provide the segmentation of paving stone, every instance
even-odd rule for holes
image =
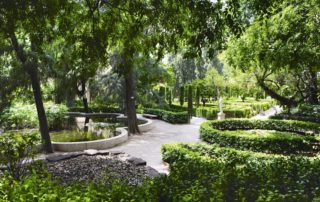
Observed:
[[[130,157],[126,160],[129,162],[137,166],[145,166],[147,164],[146,161],[140,158],[132,157]]]
[[[58,161],[65,160],[77,157],[84,154],[83,152],[71,152],[73,153],[60,154],[56,154],[48,156],[47,156],[45,160],[49,162],[56,162]]]
[[[86,155],[93,156],[98,154],[98,150],[92,149],[87,149],[89,150],[84,150],[84,152]]]

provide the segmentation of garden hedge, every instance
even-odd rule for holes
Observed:
[[[248,118],[253,116],[257,114],[261,111],[265,111],[271,107],[275,104],[273,100],[269,100],[253,101],[249,100],[245,102],[244,102],[237,100],[225,100],[224,103],[223,111],[226,115],[227,118]],[[208,103],[205,107],[202,106],[195,109],[195,115],[198,117],[203,117],[209,120],[212,120],[217,118],[217,113],[219,112],[219,108],[217,104],[212,104]]]
[[[232,119],[229,120],[217,121],[209,121],[201,125],[200,130],[200,136],[202,140],[212,144],[217,144],[223,147],[231,147],[239,149],[273,153],[290,154],[304,152],[317,152],[318,148],[313,146],[319,144],[318,138],[313,135],[318,134],[320,130],[320,125],[313,123],[297,121],[267,120]],[[280,133],[273,136],[264,136],[245,134],[241,131],[237,130],[250,130],[253,129],[272,130],[289,132],[295,134]]]
[[[254,115],[254,114],[251,108],[247,107],[245,107],[241,109],[223,109],[223,111],[226,115],[227,118],[248,118]],[[197,117],[203,117],[209,120],[212,120],[217,118],[217,113],[219,113],[220,112],[218,108],[214,107],[199,107],[195,109],[195,113]]]
[[[157,115],[159,119],[163,120],[170,123],[177,124],[189,123],[189,117],[187,112],[176,112],[164,110],[163,109],[149,108],[150,109],[145,109],[144,108],[143,113]]]
[[[222,148],[216,145],[192,144],[174,144],[172,145],[164,145],[162,148],[163,159],[170,164],[170,176],[174,176],[176,180],[181,182],[188,191],[195,190],[202,190],[201,195],[205,201],[310,201],[319,199],[320,193],[320,157],[286,156],[266,154],[247,151],[241,151],[229,148]]]

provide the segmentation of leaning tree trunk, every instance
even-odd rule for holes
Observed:
[[[41,92],[40,81],[38,73],[37,61],[33,58],[34,62],[31,63],[27,61],[27,57],[23,49],[19,44],[15,34],[13,30],[10,34],[10,39],[13,47],[15,51],[17,57],[23,66],[23,67],[28,74],[30,78],[32,86],[35,102],[38,116],[40,131],[43,143],[44,143],[44,147],[43,149],[48,153],[52,153],[53,151],[50,138],[48,125],[46,116],[43,104]]]
[[[291,98],[287,98],[283,96],[282,96],[267,86],[262,79],[257,79],[259,85],[265,92],[267,94],[271,97],[280,102],[281,105],[284,105],[289,107],[289,108],[298,104],[298,102]]]
[[[125,106],[127,118],[129,133],[132,134],[140,133],[138,126],[137,115],[136,117],[135,98],[134,91],[135,89],[134,84],[133,71],[131,67],[129,71],[125,76]]]
[[[312,104],[319,104],[318,95],[317,97],[318,92],[317,77],[317,72],[312,70],[310,70],[310,74],[309,91],[310,95],[309,96],[309,103]]]
[[[44,107],[42,99],[40,84],[38,73],[38,71],[36,67],[29,67],[28,69],[28,73],[31,80],[34,97],[38,116],[40,130],[41,136],[44,142],[44,150],[48,153],[52,153],[53,151],[50,138],[48,125]]]

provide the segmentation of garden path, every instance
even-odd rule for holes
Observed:
[[[124,152],[132,156],[143,159],[147,162],[147,165],[152,167],[161,173],[168,173],[168,165],[162,161],[161,151],[161,147],[163,144],[183,142],[186,143],[195,143],[200,141],[199,136],[199,131],[200,125],[207,119],[195,117],[192,117],[190,124],[172,124],[159,120],[153,119],[153,129],[140,135],[129,136],[129,140],[125,143],[110,149],[110,151],[119,151]],[[282,111],[281,107],[276,105],[265,111],[251,118],[254,119],[266,119],[273,115]]]
[[[258,114],[252,117],[252,119],[257,119],[264,120],[269,118],[269,117],[274,115],[283,111],[282,107],[278,106],[280,105],[276,105],[274,106],[269,109],[265,111],[261,112]]]
[[[190,124],[182,124],[176,125],[172,124],[159,120],[153,119],[153,129],[140,135],[129,136],[129,140],[125,143],[110,149],[110,151],[121,151],[138,158],[141,158],[147,162],[147,165],[152,167],[159,172],[164,173],[168,173],[168,165],[162,161],[161,151],[161,147],[163,144],[172,143],[182,142],[187,143],[194,143],[200,141],[199,136],[199,132],[200,124],[207,120],[203,118],[193,117],[191,120]]]

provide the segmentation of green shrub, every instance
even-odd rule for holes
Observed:
[[[172,176],[188,189],[196,185],[197,189],[203,189],[201,195],[209,197],[204,201],[311,201],[319,198],[320,174],[320,157],[312,157],[271,155],[246,151],[240,151],[233,149],[223,148],[213,145],[212,146],[201,144],[176,144],[174,145],[166,145],[162,147],[163,159],[170,164],[170,176]]]
[[[157,115],[159,119],[163,120],[170,123],[176,124],[189,123],[189,116],[187,112],[177,112],[169,111],[161,109],[144,109],[143,113]]]
[[[240,109],[223,109],[223,111],[226,115],[227,118],[248,118],[254,115],[252,109],[247,107]],[[195,113],[197,117],[203,117],[209,120],[212,120],[217,118],[217,113],[219,113],[219,108],[215,107],[198,107],[197,109],[196,107]]]
[[[1,121],[1,126],[9,130],[10,129],[38,128],[38,118],[36,108],[34,104],[18,103],[14,103],[11,107],[7,108],[1,115],[0,119]],[[63,129],[66,119],[65,114],[67,111],[67,106],[60,104],[55,104],[51,102],[46,102],[48,103],[44,103],[45,108],[49,127],[50,130]]]
[[[261,120],[249,120],[233,119],[235,120],[214,121],[206,122],[201,125],[200,132],[201,139],[209,143],[217,144],[224,147],[231,147],[241,149],[273,153],[290,154],[302,152],[316,152],[318,148],[314,148],[314,145],[319,142],[315,136],[311,135],[320,132],[320,125],[311,123],[297,121]],[[284,132],[277,132],[267,131],[261,136],[262,132],[256,131],[256,134],[238,130],[249,130],[251,129],[273,130],[280,131],[286,131]]]
[[[37,151],[36,145],[40,140],[38,132],[20,133],[13,133],[5,133],[0,136],[0,164],[7,166],[7,171],[10,176],[15,179],[19,179],[24,176],[25,176],[28,170],[28,166],[23,166],[28,158],[32,158]]]

